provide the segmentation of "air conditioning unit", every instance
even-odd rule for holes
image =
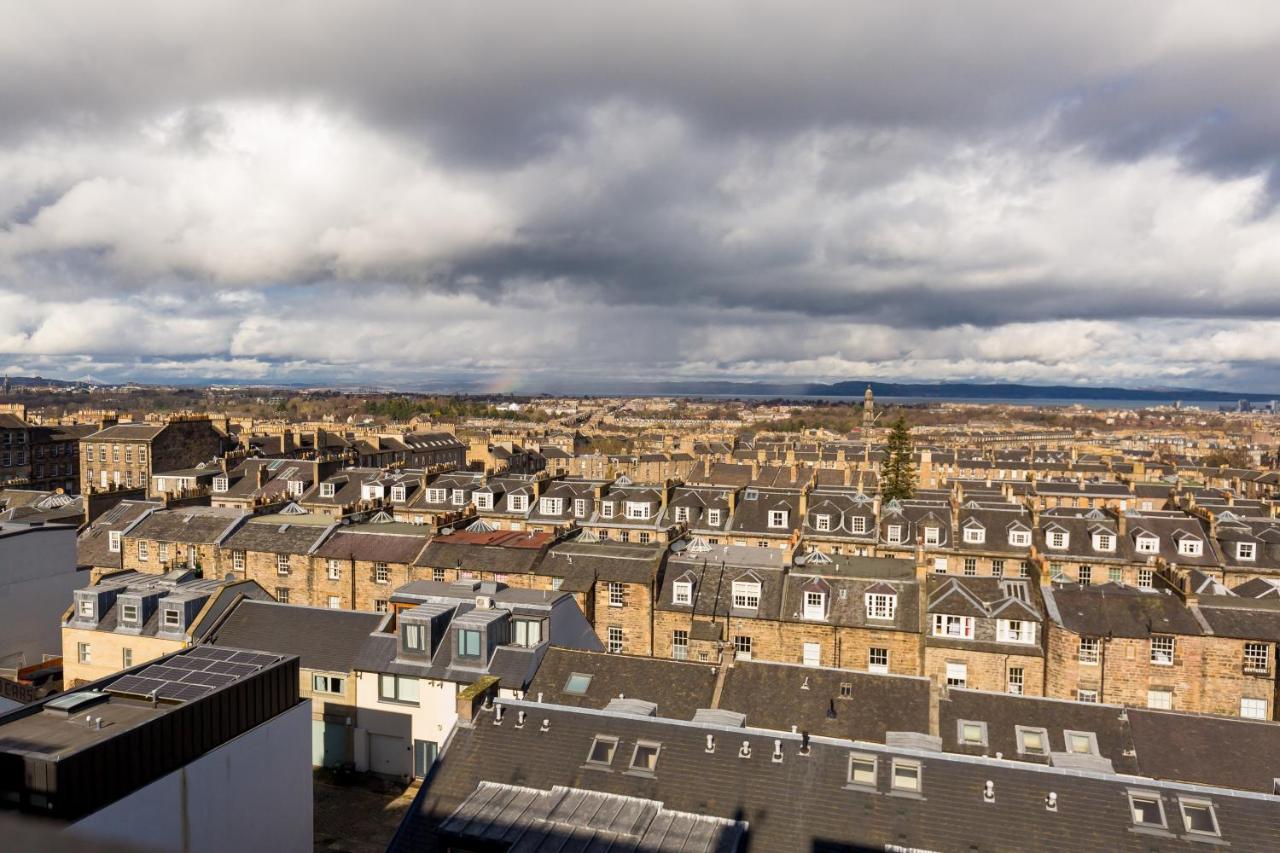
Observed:
[[[475,597],[475,605],[476,609],[485,610],[494,608],[493,607],[494,602],[491,596],[484,595]]]

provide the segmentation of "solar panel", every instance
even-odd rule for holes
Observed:
[[[230,660],[236,652],[225,649],[209,646],[197,646],[187,653],[187,657],[193,657],[217,660]]]
[[[138,675],[145,678],[152,678],[167,681],[175,681],[180,680],[187,670],[161,665],[152,665],[141,671]]]
[[[223,661],[216,661],[211,663],[206,667],[206,671],[226,674],[238,677],[242,677],[251,674],[259,669],[260,667]]]
[[[165,685],[165,681],[137,676],[124,676],[111,684],[107,689],[112,692],[136,696],[148,696]]]
[[[253,665],[259,667],[273,663],[280,659],[278,656],[274,655],[245,652],[237,652],[230,660],[233,662]]]

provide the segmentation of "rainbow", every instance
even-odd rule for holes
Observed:
[[[524,374],[517,368],[512,368],[491,378],[481,386],[482,393],[491,394],[506,394],[514,392],[518,388]]]

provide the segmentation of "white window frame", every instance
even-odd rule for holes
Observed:
[[[722,511],[719,509],[709,509],[707,515],[707,522],[709,526],[718,527],[721,523],[721,515]]]
[[[1256,543],[1250,542],[1236,542],[1236,557],[1238,560],[1251,562],[1256,560]]]
[[[967,662],[945,662],[944,679],[946,684],[950,687],[954,687],[963,688],[967,687]]]
[[[1030,531],[1022,530],[1010,531],[1008,539],[1010,545],[1017,547],[1028,547],[1031,543],[1031,536]]]
[[[868,650],[868,672],[879,674],[889,674],[890,650],[886,647],[870,647]]]
[[[1147,708],[1157,710],[1173,710],[1173,691],[1169,689],[1164,689],[1152,688],[1147,690]]]
[[[1078,662],[1083,665],[1088,665],[1095,666],[1099,664],[1101,643],[1100,637],[1079,637]]]
[[[113,530],[108,532],[108,544],[109,552],[114,553],[120,553],[121,549],[121,536],[122,532],[117,530]]]
[[[851,529],[854,534],[864,534],[868,531],[867,518],[864,516],[853,516],[851,520]]]
[[[1240,701],[1240,710],[1239,717],[1249,719],[1270,720],[1269,707],[1269,703],[1266,698],[1252,697],[1242,697]]]
[[[692,599],[693,585],[692,581],[683,580],[673,582],[673,604],[680,605],[692,605]]]
[[[732,582],[732,604],[735,609],[758,610],[761,596],[761,584],[756,581],[739,581]]]
[[[637,501],[625,501],[625,518],[629,520],[645,520],[649,518],[651,514],[651,504],[647,502]]]
[[[1026,620],[997,619],[997,637],[999,641],[1017,644],[1034,644],[1036,640],[1035,622]]]
[[[892,790],[919,793],[922,789],[922,766],[921,761],[894,757],[892,763],[890,781]]]
[[[974,617],[943,614],[933,614],[932,625],[932,636],[943,638],[974,639]],[[948,628],[954,624],[958,630],[954,632]]]
[[[821,644],[814,642],[804,642],[802,646],[802,665],[808,667],[817,667],[821,665]]]
[[[563,498],[541,497],[539,504],[539,510],[542,515],[560,515],[563,511]]]
[[[1244,672],[1254,674],[1270,674],[1270,644],[1258,642],[1245,642],[1243,646],[1243,666]]]
[[[1221,836],[1221,829],[1216,814],[1216,809],[1211,800],[1200,797],[1190,797],[1178,796],[1179,809],[1185,831],[1192,837],[1205,838],[1216,838]],[[1188,806],[1195,809],[1203,809],[1208,815],[1213,829],[1206,830],[1193,828],[1187,814]]]
[[[394,485],[391,490],[391,501],[399,503],[404,502],[406,495],[406,487],[402,485]],[[291,487],[295,484],[291,481],[290,485]],[[296,484],[300,487],[302,484],[299,482]],[[299,488],[299,494],[302,492]]]
[[[587,514],[587,503],[585,499],[579,498],[574,500],[574,514],[575,518],[584,518]]]
[[[1203,544],[1202,540],[1192,537],[1185,537],[1179,541],[1178,554],[1185,556],[1202,556],[1203,552]]]
[[[789,514],[787,510],[770,510],[768,518],[768,526],[772,529],[786,528]]]
[[[978,526],[970,526],[964,528],[963,537],[964,542],[970,544],[985,544],[985,529]]]
[[[326,483],[320,483],[319,493],[319,497],[324,498],[331,498],[335,496],[336,487],[334,483]]]
[[[867,593],[864,597],[867,618],[879,620],[894,620],[896,612],[896,594],[874,593]]]
[[[1069,533],[1060,530],[1056,531],[1050,531],[1046,537],[1046,546],[1055,550],[1066,550],[1069,544]]]
[[[619,654],[623,651],[625,644],[625,635],[622,626],[609,626],[607,629],[607,651],[612,654]]]
[[[1148,535],[1141,535],[1135,538],[1135,552],[1143,554],[1155,554],[1159,552],[1159,540],[1157,537]]]
[[[149,543],[145,540],[139,540],[137,548],[137,558],[139,562],[149,562]]]
[[[276,570],[277,576],[288,576],[290,573],[290,566],[289,555],[281,553],[276,554]]]
[[[225,493],[229,487],[229,479],[224,476],[219,476],[212,479],[212,491],[215,493]]]
[[[1176,652],[1176,637],[1172,635],[1152,635],[1150,642],[1150,661],[1153,665],[1166,666],[1173,666]]]
[[[823,621],[826,617],[826,594],[818,591],[812,591],[806,590],[803,595],[803,619],[808,620]]]
[[[625,606],[625,588],[623,584],[619,582],[607,582],[608,605],[611,607],[621,607]]]
[[[610,519],[614,517],[614,513],[615,505],[611,502],[605,502],[601,504],[601,517],[603,518]]]
[[[899,524],[886,525],[886,542],[889,544],[901,544],[903,541],[903,526]]]
[[[1139,827],[1162,829],[1167,829],[1167,818],[1165,814],[1163,799],[1159,792],[1153,791],[1138,791],[1130,790],[1128,794],[1132,824]],[[1157,808],[1160,819],[1158,823],[1139,820],[1139,811],[1134,807],[1135,800],[1147,803],[1153,803]]]
[[[508,503],[508,507],[510,511],[517,512],[526,512],[528,509],[528,496],[523,494],[517,494],[509,496]]]
[[[828,514],[817,514],[815,517],[815,530],[822,532],[829,532],[831,529],[831,516]]]
[[[339,559],[333,558],[327,559],[327,578],[332,581],[336,581],[341,579],[341,563]]]
[[[1017,667],[1009,667],[1007,674],[1007,692],[1012,695],[1023,695],[1025,687],[1025,672],[1023,667],[1019,666]]]
[[[485,492],[475,494],[475,501],[477,509],[486,510],[493,510],[493,493]]]
[[[936,526],[928,526],[923,528],[924,545],[929,546],[936,546],[941,544],[941,528]]]

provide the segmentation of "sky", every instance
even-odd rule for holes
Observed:
[[[717,2],[248,2],[0,2],[0,372],[108,381],[345,383],[514,390],[630,380],[979,381],[1280,391],[1280,4],[1265,2]]]

